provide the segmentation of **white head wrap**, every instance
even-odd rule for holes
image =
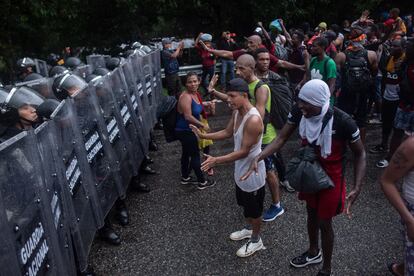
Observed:
[[[306,138],[309,143],[312,143],[316,141],[316,145],[319,145],[321,149],[321,156],[325,158],[331,153],[332,135],[333,115],[330,119],[321,133],[322,127],[323,119],[329,108],[330,104],[330,91],[328,86],[323,80],[314,79],[307,82],[301,89],[298,96],[300,99],[308,103],[321,108],[321,114],[308,118],[302,116],[299,127],[299,133],[302,138]]]

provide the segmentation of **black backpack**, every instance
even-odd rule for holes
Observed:
[[[175,132],[176,123],[177,117],[177,101],[175,97],[171,96],[166,96],[161,99],[161,100],[157,108],[157,118],[158,118],[162,119],[164,135],[167,143],[177,140],[177,138]]]
[[[268,85],[270,89],[271,99],[271,108],[269,113],[266,109],[266,112],[264,120],[264,124],[270,123],[277,129],[282,129],[287,120],[288,115],[291,109],[293,100],[293,92],[287,80],[279,75],[273,72],[269,71],[269,76],[259,81],[256,85],[254,93],[264,84]]]
[[[351,91],[357,92],[362,91],[368,91],[372,84],[372,79],[371,72],[369,66],[368,53],[369,52],[365,49],[358,51],[345,51],[346,59],[344,67],[344,74],[342,80],[344,85]]]

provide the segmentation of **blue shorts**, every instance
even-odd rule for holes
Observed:
[[[273,171],[275,170],[274,156],[273,154],[269,156],[264,159],[265,164],[266,172]],[[262,151],[268,144],[262,144],[261,147]]]
[[[394,128],[410,133],[414,132],[414,111],[403,111],[402,109],[398,108],[395,116],[394,123]]]

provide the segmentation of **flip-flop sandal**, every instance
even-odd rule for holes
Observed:
[[[395,272],[393,268],[395,268],[393,267],[399,264],[394,262],[393,262],[389,264],[388,263],[388,267],[389,271],[393,274],[391,275],[397,276],[401,276],[401,275]]]

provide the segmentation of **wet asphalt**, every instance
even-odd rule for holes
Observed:
[[[295,269],[289,266],[289,260],[307,250],[306,213],[305,204],[297,199],[297,195],[281,189],[281,201],[286,212],[274,221],[263,224],[261,237],[266,248],[247,258],[236,257],[236,251],[243,245],[243,241],[236,242],[229,239],[229,233],[243,228],[244,222],[241,208],[237,206],[235,196],[235,185],[233,179],[233,163],[215,168],[215,179],[218,183],[213,187],[200,191],[194,186],[184,186],[180,184],[180,165],[181,147],[179,142],[166,143],[162,131],[157,130],[155,136],[160,150],[151,153],[155,163],[151,166],[159,172],[154,176],[143,176],[142,181],[150,186],[152,191],[146,195],[130,191],[127,200],[131,222],[126,228],[114,224],[115,229],[121,236],[123,243],[119,246],[112,246],[96,239],[89,254],[90,263],[97,275],[316,275],[322,265],[316,265],[301,269]],[[333,257],[333,275],[391,275],[386,267],[388,263],[401,260],[403,247],[400,221],[397,213],[393,210],[381,191],[378,180],[382,170],[374,166],[381,156],[367,153],[367,173],[363,189],[354,207],[354,217],[350,219],[344,215],[337,216],[334,220],[335,242]],[[230,112],[224,104],[218,104],[217,116],[209,118],[210,126],[215,130],[221,129],[226,125]],[[211,149],[211,155],[216,156],[231,152],[233,148],[233,140],[215,142]],[[367,136],[367,149],[380,141],[380,126],[369,126]],[[287,143],[282,151],[285,161],[289,160],[299,143],[295,134]],[[350,157],[346,171],[347,191],[351,186],[353,177],[352,160]],[[266,189],[265,208],[270,205],[270,193]]]

